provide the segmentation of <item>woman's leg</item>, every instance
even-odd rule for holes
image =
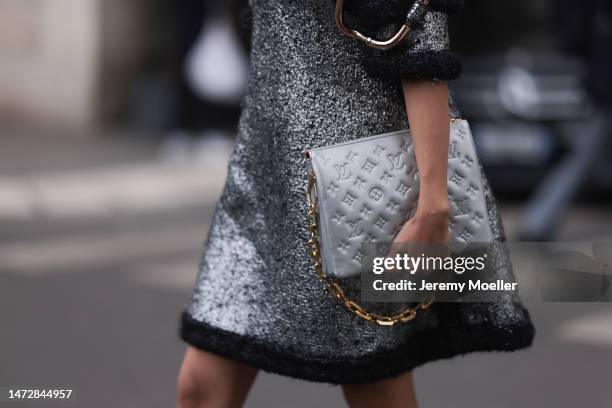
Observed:
[[[342,386],[345,399],[351,408],[417,408],[417,402],[412,378],[412,374],[409,372],[397,377],[384,380],[378,382],[365,384],[345,385]]]
[[[177,407],[182,408],[205,408],[209,407],[232,408],[238,408],[242,406],[255,379],[257,372],[255,368],[202,351],[190,346],[187,350],[178,377],[178,398]]]

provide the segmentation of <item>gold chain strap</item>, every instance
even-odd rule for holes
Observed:
[[[427,309],[433,302],[435,296],[432,295],[429,299],[413,307],[405,309],[398,313],[390,316],[382,315],[367,311],[358,303],[350,299],[338,282],[326,275],[323,271],[318,234],[318,217],[316,208],[318,197],[315,181],[316,181],[314,173],[310,170],[308,173],[308,183],[306,191],[307,196],[309,224],[308,227],[309,234],[308,247],[308,252],[314,263],[315,272],[319,280],[327,285],[329,291],[332,296],[340,301],[346,309],[363,319],[377,324],[383,326],[392,326],[397,323],[405,323],[413,320],[416,316],[419,310]],[[312,198],[313,191],[315,199]]]

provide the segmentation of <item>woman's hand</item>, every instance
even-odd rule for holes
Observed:
[[[394,242],[399,244],[403,243],[424,244],[446,244],[450,242],[450,233],[448,225],[448,208],[446,211],[442,210],[432,211],[417,211],[416,215],[406,222],[396,236]]]
[[[447,246],[450,242],[450,233],[448,225],[448,206],[441,205],[434,210],[431,207],[426,210],[421,210],[417,209],[415,216],[408,220],[401,229],[394,239],[394,245],[392,245],[387,255],[389,257],[394,257],[398,254],[404,254],[416,256],[426,255],[434,257],[436,256],[445,257],[451,252]]]

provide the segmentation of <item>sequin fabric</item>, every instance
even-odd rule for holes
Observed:
[[[362,320],[347,311],[325,291],[324,285],[315,278],[311,261],[306,252],[307,222],[305,193],[306,176],[303,150],[408,127],[400,84],[368,75],[358,62],[359,49],[354,41],[340,35],[334,27],[333,4],[328,0],[300,1],[254,0],[253,5],[253,30],[249,86],[244,100],[236,144],[230,159],[225,187],[216,208],[201,260],[199,274],[185,312],[189,320],[245,340],[241,350],[230,352],[217,345],[211,350],[257,366],[258,356],[248,351],[248,345],[254,343],[305,362],[346,362],[349,370],[351,361],[383,352],[407,353],[401,348],[411,336],[421,336],[431,330],[444,333],[445,324],[474,331],[483,322],[503,331],[530,325],[528,315],[519,303],[474,304],[468,305],[448,304],[423,311],[414,322],[389,329]],[[427,23],[415,37],[415,49],[447,49],[446,15],[430,12]],[[320,381],[343,382],[343,372],[327,376],[322,367],[312,372],[303,367],[290,372],[294,376]],[[501,278],[511,275],[511,268],[504,250],[491,255]],[[504,239],[493,197],[487,186],[489,216],[499,240]],[[450,345],[447,353],[422,353],[416,361],[421,362],[472,350]],[[271,363],[262,368],[281,373],[289,372]],[[195,346],[208,349],[205,338]],[[193,336],[183,336],[188,343]]]

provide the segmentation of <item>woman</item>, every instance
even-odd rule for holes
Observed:
[[[340,34],[334,24],[334,4],[329,0],[290,1],[254,0],[250,81],[243,107],[237,143],[230,160],[228,178],[214,216],[193,294],[182,317],[181,337],[189,344],[179,375],[179,406],[184,407],[241,407],[259,369],[307,380],[341,384],[350,407],[376,407],[417,406],[410,370],[426,362],[474,351],[513,350],[530,346],[534,331],[527,312],[519,303],[456,304],[443,302],[421,312],[414,321],[389,328],[375,325],[347,312],[315,278],[307,251],[304,150],[407,127],[410,122],[422,187],[416,215],[401,229],[396,241],[447,242],[449,208],[446,182],[449,123],[449,98],[446,81],[458,77],[460,66],[457,57],[448,51],[447,13],[457,10],[457,4],[447,1],[432,4],[421,25],[402,46],[389,51],[374,50]],[[384,37],[412,4],[389,4],[382,9],[368,1],[346,3],[346,22]],[[504,239],[493,198],[486,184],[489,216],[497,241]],[[500,277],[512,274],[506,252],[491,253]]]

